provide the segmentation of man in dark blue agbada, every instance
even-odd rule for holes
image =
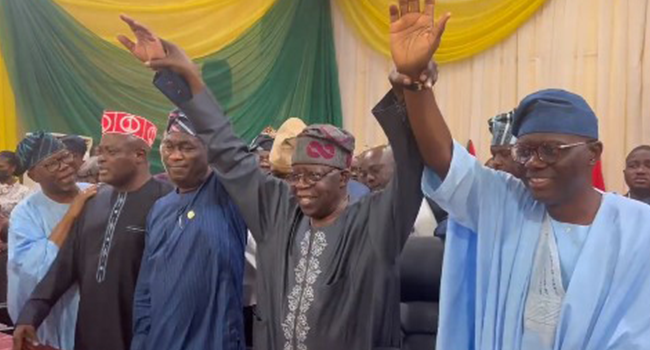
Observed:
[[[145,252],[136,290],[134,309],[134,337],[131,350],[202,350],[209,349],[240,350],[245,348],[242,309],[242,287],[246,238],[246,227],[238,211],[225,190],[208,166],[206,146],[194,135],[194,128],[182,112],[175,111],[170,114],[167,130],[161,146],[161,155],[169,177],[178,189],[158,201],[154,206],[148,220]]]

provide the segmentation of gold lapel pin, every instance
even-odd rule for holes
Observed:
[[[192,210],[190,210],[187,214],[188,219],[193,219],[195,216],[195,212]]]

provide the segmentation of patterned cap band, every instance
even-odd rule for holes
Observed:
[[[292,160],[293,164],[314,164],[327,165],[341,169],[345,169],[351,166],[352,155],[355,147],[355,139],[350,133],[340,128],[330,125],[318,124],[307,127],[297,138],[297,146]]]
[[[16,172],[17,175],[21,175],[35,166],[41,161],[53,154],[65,149],[65,145],[51,134],[41,131],[26,136],[17,146],[16,154],[20,161],[20,165]]]
[[[501,146],[514,145],[518,139],[512,134],[512,126],[513,122],[514,110],[509,112],[498,115],[492,118],[488,122],[490,131],[492,135],[492,139],[491,146]]]
[[[183,132],[188,134],[192,136],[196,136],[196,132],[194,126],[184,113],[180,109],[176,109],[171,111],[168,117],[168,122],[166,130],[167,133],[174,132]]]
[[[102,134],[116,134],[131,135],[142,140],[150,147],[152,146],[156,138],[157,132],[157,127],[151,122],[143,117],[124,112],[110,111],[105,111],[102,117]]]

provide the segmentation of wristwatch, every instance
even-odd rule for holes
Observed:
[[[432,88],[427,87],[426,84],[425,84],[420,81],[414,81],[412,84],[408,85],[404,85],[404,88],[413,91],[420,91],[430,89]]]

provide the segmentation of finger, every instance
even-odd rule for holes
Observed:
[[[130,28],[133,33],[137,35],[139,34],[142,35],[142,32],[146,32],[149,30],[148,29],[140,24],[132,18],[126,15],[122,14],[120,17]]]
[[[132,23],[136,21],[135,20],[129,16],[124,14],[120,14],[120,19],[128,25],[131,26]]]
[[[127,37],[123,35],[119,35],[117,38],[120,43],[124,46],[130,51],[133,51],[135,47],[135,43],[133,42]]]
[[[422,83],[426,83],[426,81],[430,79],[435,75],[436,69],[436,64],[432,61],[430,61],[427,66],[427,67],[421,74],[419,78],[420,82]]]
[[[22,337],[18,335],[19,336],[14,336],[12,350],[22,350],[23,345],[23,341]]]
[[[411,85],[412,81],[410,77],[407,75],[402,74],[394,70],[390,73],[389,77],[389,81],[390,80],[392,84],[399,85]]]
[[[433,0],[425,0],[424,10],[424,14],[432,17],[432,19],[434,15],[435,1]]]
[[[24,344],[24,348],[28,350],[37,349],[40,345],[36,336],[32,334],[27,334],[25,337]]]
[[[399,0],[399,5],[401,17],[408,13],[408,1],[410,0]]]
[[[420,0],[409,0],[409,6],[408,4],[409,12],[413,12],[418,13],[420,12]]]
[[[446,28],[447,23],[451,17],[451,13],[447,12],[446,14],[442,16],[442,17],[438,22],[436,26],[437,39],[439,40],[442,36]]]
[[[399,10],[397,6],[393,5],[389,6],[390,20],[391,23],[396,22],[399,18]]]
[[[145,38],[150,40],[154,40],[155,36],[151,30],[146,26],[138,22],[131,17],[124,15],[119,16],[122,18],[124,22],[128,24],[133,33],[140,38]]]
[[[136,30],[141,28],[141,25],[134,19],[126,15],[122,14],[121,13],[120,18],[132,29],[130,30],[136,31]]]
[[[394,70],[389,73],[389,81],[392,83],[398,82],[397,81],[399,74],[400,73],[396,73],[398,72]]]

